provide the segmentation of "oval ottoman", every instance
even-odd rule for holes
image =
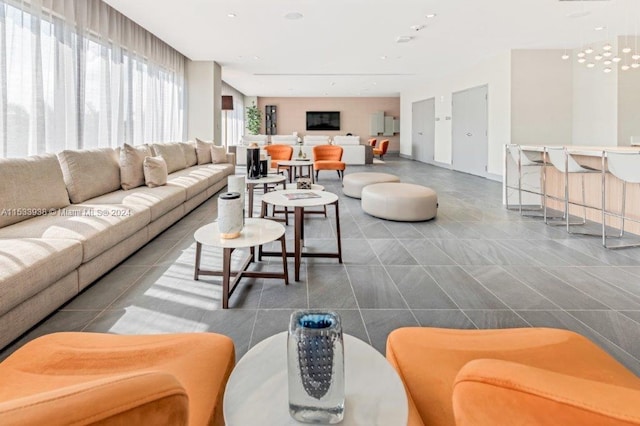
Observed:
[[[419,185],[407,183],[380,183],[366,186],[362,189],[361,204],[363,210],[370,215],[385,219],[400,221],[422,221],[431,219],[436,216],[438,204],[437,199],[437,193],[430,188]]]
[[[359,173],[354,173],[344,176],[343,181],[343,193],[348,196],[354,198],[361,198],[361,192],[364,187],[373,184],[381,183],[400,182],[400,178],[392,174],[371,172],[363,172]]]

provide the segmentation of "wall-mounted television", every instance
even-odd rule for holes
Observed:
[[[310,131],[313,130],[329,130],[336,131],[340,130],[340,111],[306,111],[306,130]]]

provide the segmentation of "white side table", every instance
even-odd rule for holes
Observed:
[[[295,258],[295,280],[299,282],[301,257],[312,257],[337,258],[341,264],[342,262],[341,237],[339,215],[338,196],[332,192],[307,190],[289,189],[291,190],[273,191],[264,195],[262,199],[261,217],[265,216],[268,204],[281,207],[290,208],[294,208],[294,254],[287,253]],[[302,252],[304,236],[304,208],[309,207],[319,207],[328,205],[332,203],[335,207],[336,227],[337,252]],[[311,193],[316,196],[312,198],[296,199],[287,198],[292,194],[304,194]],[[278,256],[279,254],[275,252],[262,252],[258,256]]]
[[[293,175],[302,176],[302,169],[306,167],[308,171],[309,176],[312,180],[312,183],[315,183],[315,179],[313,173],[313,161],[309,160],[296,160],[282,161],[278,161],[278,172],[281,166],[287,166],[290,168],[289,179],[289,183],[293,182]],[[293,173],[290,171],[293,170]]]
[[[217,221],[201,227],[195,232],[194,237],[197,243],[195,261],[194,280],[198,280],[200,275],[222,276],[223,292],[222,305],[223,309],[228,309],[228,300],[242,277],[275,278],[282,278],[288,286],[288,276],[287,257],[285,241],[285,228],[279,223],[265,219],[253,218],[246,218],[244,226],[239,237],[232,239],[221,239]],[[246,271],[248,265],[254,261],[254,247],[258,246],[258,257],[260,258],[262,251],[262,245],[280,239],[283,265],[283,272],[270,272]],[[223,248],[223,260],[222,271],[216,270],[204,270],[200,268],[202,245]],[[245,248],[250,247],[250,254],[245,261],[239,271],[231,271],[231,255],[236,248]],[[231,276],[235,276],[233,282],[230,281]]]
[[[227,426],[265,425],[303,425],[290,417],[288,409],[287,350],[287,332],[282,332],[260,342],[241,358],[232,373],[226,387],[223,406],[224,416]],[[345,416],[340,426],[373,426],[406,425],[408,418],[408,402],[403,384],[396,372],[383,356],[368,344],[352,336],[344,334],[345,394]]]
[[[286,179],[284,175],[267,175],[266,177],[262,177],[258,179],[246,179],[246,182],[248,194],[248,217],[253,217],[253,208],[254,190],[255,186],[260,184],[264,185],[264,193],[267,193],[269,184],[275,184],[282,183],[286,188]]]

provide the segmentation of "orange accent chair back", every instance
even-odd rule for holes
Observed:
[[[368,140],[368,144],[373,147],[375,147],[377,142],[377,139],[376,138],[372,138]]]
[[[381,141],[379,146],[378,148],[374,148],[373,151],[374,155],[379,155],[381,160],[386,153],[388,148],[389,142],[388,138],[386,139]]]
[[[346,165],[341,160],[343,153],[343,149],[341,146],[333,145],[318,145],[313,147],[314,169],[316,173],[316,180],[317,180],[319,170],[336,170],[340,179],[342,179]]]
[[[273,168],[278,168],[278,161],[288,161],[292,159],[293,153],[293,147],[289,145],[279,144],[265,145],[264,148],[265,150],[271,158]]]

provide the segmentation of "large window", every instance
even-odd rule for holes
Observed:
[[[99,0],[47,1],[49,9],[36,5],[44,3],[13,0],[0,0],[0,157],[17,157],[67,149],[118,146],[122,144],[182,140],[184,136],[184,56]]]
[[[225,82],[222,82],[222,95],[231,95],[233,98],[233,110],[229,111],[223,111],[222,116],[224,127],[222,135],[222,138],[225,138],[225,128],[226,130],[226,135],[227,145],[238,145],[240,142],[245,132],[245,118],[244,95],[240,92]]]

